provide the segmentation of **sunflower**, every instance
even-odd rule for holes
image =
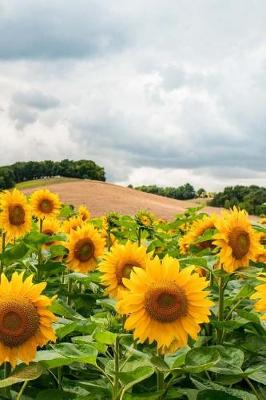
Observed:
[[[84,222],[81,217],[82,216],[74,216],[69,219],[65,221],[64,220],[63,227],[63,231],[68,234],[73,230],[77,230],[80,226],[81,227]]]
[[[266,217],[261,217],[260,221],[258,222],[261,224],[266,225]]]
[[[131,272],[134,267],[145,268],[149,257],[146,252],[146,249],[142,246],[138,247],[135,243],[128,242],[124,245],[120,244],[115,244],[110,252],[106,254],[103,260],[99,265],[99,269],[103,274],[101,279],[104,286],[106,286],[106,291],[108,295],[115,298],[120,296],[120,292],[125,290],[125,287],[123,283],[123,278],[129,278]]]
[[[1,201],[0,206],[2,211],[0,215],[0,225],[10,239],[16,238],[22,236],[31,230],[31,211],[30,206],[25,195],[16,189],[12,191],[8,191],[4,192],[1,196]]]
[[[31,197],[31,201],[33,213],[38,218],[42,219],[46,217],[55,217],[59,213],[61,205],[61,203],[57,194],[53,193],[46,189],[42,189],[44,190],[39,190],[34,192]]]
[[[189,230],[180,240],[179,245],[181,253],[181,254],[186,255],[188,252],[191,245],[196,245],[199,249],[203,249],[212,246],[212,242],[208,240],[204,242],[196,243],[197,239],[204,234],[207,230],[216,228],[215,227],[215,222],[216,218],[213,214],[212,216],[205,216],[201,219],[194,221]]]
[[[222,217],[216,221],[215,225],[218,231],[218,233],[214,235],[214,244],[220,248],[219,258],[220,258],[219,264],[223,267],[226,272],[233,272],[241,267],[245,267],[249,265],[250,260],[256,260],[257,255],[261,252],[261,246],[259,240],[259,234],[254,231],[251,225],[246,211],[237,209],[235,206],[232,210],[223,212]]]
[[[67,262],[70,269],[76,271],[84,273],[93,270],[96,266],[97,258],[103,254],[104,250],[104,240],[97,231],[91,224],[87,224],[82,227],[77,229],[70,232],[69,239],[65,246],[66,246],[69,251]]]
[[[60,223],[57,219],[53,218],[48,218],[43,221],[42,232],[44,234],[49,235],[47,236],[52,236],[60,232]],[[56,242],[52,241],[52,242],[45,243],[45,247],[48,246],[58,244],[61,242]]]
[[[14,368],[19,360],[27,364],[35,358],[36,351],[37,347],[45,345],[49,341],[55,341],[56,339],[52,324],[56,319],[53,313],[47,309],[51,304],[53,300],[40,293],[45,289],[46,283],[33,284],[31,275],[23,281],[23,273],[19,274],[16,271],[9,282],[4,274],[1,275],[0,292],[0,363],[9,362]]]
[[[136,222],[141,226],[145,228],[151,228],[153,225],[155,218],[155,217],[152,213],[147,210],[139,210],[135,216]]]
[[[256,311],[261,312],[266,312],[266,274],[262,274],[262,275],[259,279],[264,283],[259,285],[255,288],[256,292],[251,296],[251,299],[253,299],[257,300],[257,304],[256,302],[255,307]],[[266,315],[263,315],[261,319],[266,320]]]
[[[124,326],[126,330],[134,330],[134,338],[139,340],[142,343],[148,340],[149,344],[156,340],[158,349],[162,352],[173,351],[178,348],[183,347],[187,344],[188,336],[196,339],[200,329],[200,323],[209,322],[210,307],[213,303],[207,298],[208,292],[203,290],[207,287],[208,283],[205,279],[198,276],[194,271],[194,267],[187,267],[182,270],[179,269],[179,261],[168,256],[165,256],[161,263],[157,257],[147,263],[146,269],[134,268],[129,279],[124,278],[123,283],[128,290],[123,293],[122,298],[118,301],[117,308],[119,313],[128,315]]]
[[[86,221],[90,219],[91,215],[89,210],[88,210],[86,206],[82,205],[78,208],[78,213],[82,220],[82,221]]]

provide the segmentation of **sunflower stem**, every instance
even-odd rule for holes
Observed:
[[[67,304],[70,305],[71,303],[71,298],[72,290],[73,282],[71,278],[69,276],[68,281],[68,289]]]
[[[142,233],[142,229],[140,226],[137,231],[138,246],[140,247],[141,245],[141,239]]]
[[[257,398],[259,400],[263,400],[262,398],[258,392],[255,387],[249,379],[249,378],[246,377],[245,380],[254,394]]]
[[[107,248],[109,252],[111,249],[111,231],[109,227],[108,226],[107,233]]]
[[[40,218],[40,233],[42,233],[43,227],[43,220],[44,219]]]
[[[28,383],[28,381],[25,381],[22,386],[16,398],[16,400],[20,400],[23,393]]]
[[[223,278],[222,276],[219,280],[219,294],[218,313],[218,322],[222,322],[224,318],[224,293],[225,287]],[[218,327],[217,330],[217,344],[222,344],[223,338],[223,333],[224,335],[223,329],[222,327]]]
[[[4,230],[2,233],[2,253],[4,253],[6,244],[6,233]],[[2,274],[4,265],[2,260],[1,259],[0,266],[0,275]]]
[[[117,336],[115,341],[114,350],[114,364],[115,374],[113,388],[113,393],[112,400],[118,400],[119,396],[120,389],[119,380],[119,337]]]
[[[7,362],[5,362],[4,365],[4,379],[8,378],[10,374],[11,368],[10,364]],[[5,389],[5,393],[8,399],[11,399],[10,387],[6,387]]]

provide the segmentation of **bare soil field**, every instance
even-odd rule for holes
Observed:
[[[72,204],[76,206],[83,204],[87,206],[91,212],[93,216],[100,216],[107,212],[114,211],[124,214],[133,215],[140,209],[145,209],[149,210],[161,218],[169,219],[173,217],[178,213],[184,212],[186,208],[200,205],[194,201],[185,201],[172,199],[156,195],[146,193],[125,187],[103,182],[88,180],[56,183],[48,184],[42,187],[46,187],[50,190],[58,194],[63,202]],[[204,211],[210,213],[220,213],[222,209],[210,207],[205,207]],[[25,194],[29,194],[37,188],[32,188],[23,190]]]

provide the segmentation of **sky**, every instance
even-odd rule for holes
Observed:
[[[112,0],[0,0],[0,164],[4,165],[19,161],[51,159],[91,159],[105,168],[108,181],[126,185],[156,184],[163,186],[178,186],[187,182],[210,191],[237,184],[266,186],[266,0]]]

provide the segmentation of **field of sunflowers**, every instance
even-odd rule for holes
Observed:
[[[28,198],[18,189],[0,193],[1,265],[0,298],[0,399],[33,400],[122,400],[161,399],[204,400],[266,399],[266,301],[265,247],[266,237],[266,218],[251,224],[247,212],[235,208],[218,215],[208,216],[199,209],[189,209],[170,221],[161,220],[147,211],[141,209],[134,217],[110,213],[100,218],[92,218],[88,209],[81,205],[78,209],[61,203],[57,195],[45,189],[36,191]]]

